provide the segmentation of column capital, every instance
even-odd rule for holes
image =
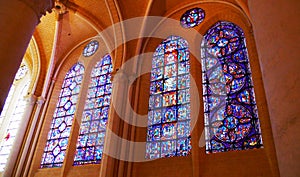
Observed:
[[[52,12],[52,8],[54,7],[54,0],[18,0],[24,3],[32,9],[36,14],[39,20],[44,14],[45,16],[46,12]]]
[[[31,105],[35,104],[37,99],[37,96],[33,94],[29,94],[25,96],[24,97],[24,101],[25,99],[27,103]]]
[[[39,105],[45,104],[44,103],[46,99],[44,97],[40,96],[39,98],[38,96],[36,103]]]
[[[56,0],[55,3],[54,10],[58,15],[62,15],[68,12],[67,6],[62,1]]]

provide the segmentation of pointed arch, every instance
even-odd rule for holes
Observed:
[[[106,128],[108,118],[110,102],[110,98],[112,90],[111,73],[113,69],[110,55],[106,54],[100,61],[96,63],[91,73],[91,79],[88,90],[87,100],[86,100],[81,123],[74,161],[74,165],[80,165],[87,164],[100,163],[102,156],[103,151]]]
[[[204,36],[201,46],[201,53],[203,77],[203,92],[205,125],[206,149],[206,153],[211,153],[228,151],[258,148],[262,147],[262,142],[261,133],[256,104],[251,72],[245,38],[243,30],[233,23],[225,21],[219,21],[208,30]]]
[[[190,130],[190,79],[189,70],[190,68],[188,44],[186,40],[178,36],[171,36],[166,39],[157,47],[152,60],[149,107],[148,114],[148,125],[146,149],[146,158],[153,159],[162,157],[185,156],[189,154],[191,149]]]
[[[63,83],[52,121],[50,131],[49,130],[47,141],[42,158],[41,164],[41,168],[61,167],[63,163],[70,134],[75,111],[82,80],[84,72],[84,67],[81,63],[77,63],[73,65],[66,75],[64,79]]]
[[[16,75],[13,83],[11,87],[2,112],[0,116],[0,172],[6,168],[9,157],[14,145],[15,140],[18,132],[21,125],[20,124],[23,118],[23,117],[27,103],[25,98],[27,95],[30,83],[32,78],[28,67],[24,59]]]

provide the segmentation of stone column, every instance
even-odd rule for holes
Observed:
[[[299,18],[300,14],[300,1],[294,0],[284,1],[286,0],[279,0],[275,3],[271,0],[257,1],[253,0],[248,2],[253,25],[253,29],[260,61],[260,65],[262,68],[262,73],[267,101],[269,110],[270,118],[280,173],[280,176],[291,177],[300,176],[299,160],[300,158],[300,127],[300,111],[299,107],[300,103],[300,73],[299,75],[300,62],[299,58],[300,38],[299,32],[300,28]]]
[[[1,37],[0,44],[0,112],[2,112],[3,107],[11,85],[13,82],[16,73],[19,67],[35,28],[39,21],[42,15],[45,15],[47,11],[50,12],[54,5],[54,0],[11,0],[7,1],[0,1],[0,39]]]
[[[117,76],[113,72],[113,88],[111,96],[111,100],[110,111],[105,138],[104,151],[101,163],[100,177],[111,177],[118,176],[118,172],[121,152],[122,147],[122,141],[123,123],[122,118],[124,118],[125,109],[126,105],[124,105],[125,99],[127,99],[128,85],[128,75],[123,71],[119,71]]]

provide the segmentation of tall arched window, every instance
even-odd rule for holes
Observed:
[[[262,141],[259,121],[253,86],[250,67],[244,34],[241,28],[230,22],[221,21],[217,23],[208,30],[204,37],[201,50],[203,77],[203,93],[205,117],[206,148],[206,152],[210,153],[257,148],[262,147]]]
[[[103,148],[104,144],[105,134],[109,111],[110,99],[112,88],[111,75],[112,69],[112,64],[110,55],[105,55],[96,65],[93,69],[91,75],[91,81],[89,85],[87,100],[86,101],[81,124],[80,129],[76,152],[74,160],[74,165],[78,165],[96,163],[100,163],[102,156]]]
[[[176,36],[171,36],[166,39],[157,47],[153,57],[152,63],[149,104],[147,137],[146,150],[146,158],[153,159],[162,157],[185,156],[189,154],[191,148],[190,133],[190,82],[189,69],[190,69],[188,45],[187,41],[180,37]]]
[[[13,145],[23,117],[26,105],[26,99],[24,98],[27,94],[31,78],[28,67],[25,63],[22,63],[15,77],[14,82],[11,87],[2,112],[0,116],[0,155],[0,172],[3,171],[6,165],[8,158],[13,147]]]
[[[47,142],[44,151],[42,158],[41,164],[41,168],[45,168],[58,167],[62,166],[66,151],[66,147],[67,147],[75,111],[82,80],[83,79],[84,67],[81,63],[77,63],[69,70],[64,79],[64,80],[56,107],[53,117],[50,130],[48,134]]]

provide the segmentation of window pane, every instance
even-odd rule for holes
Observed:
[[[69,70],[64,79],[60,94],[53,117],[50,131],[49,131],[46,145],[44,149],[44,153],[42,158],[41,167],[42,168],[60,167],[62,166],[66,151],[66,147],[67,147],[75,111],[79,92],[82,80],[83,79],[84,67],[81,63],[77,63]]]
[[[262,147],[262,141],[257,109],[250,68],[244,33],[241,28],[229,22],[218,22],[206,33],[202,42],[202,46],[201,50],[202,54],[203,86],[203,94],[205,117],[206,149],[206,153],[225,152],[223,151],[249,149]]]
[[[110,55],[105,55],[96,65],[92,71],[91,75],[91,79],[89,87],[88,94],[84,110],[78,139],[76,152],[74,160],[74,165],[79,165],[95,163],[100,163],[102,156],[104,144],[105,134],[109,111],[110,99],[111,94],[112,90],[112,83],[110,79],[112,70],[112,64]]]
[[[205,13],[203,9],[199,8],[194,8],[185,12],[181,17],[180,22],[182,27],[186,28],[190,28],[194,27],[198,25],[203,21],[205,17]]]
[[[0,142],[0,171],[3,171],[5,167],[12,148],[23,117],[27,102],[24,98],[27,94],[30,82],[30,78],[27,65],[22,63],[15,77],[15,81],[11,87],[2,112],[0,117],[0,121],[1,129],[4,130],[4,138]]]
[[[189,154],[191,149],[190,134],[190,93],[189,89],[190,85],[190,79],[189,70],[190,66],[189,61],[189,53],[187,41],[177,36],[170,36],[158,46],[153,56],[150,83],[150,96],[149,100],[148,123],[146,150],[146,159],[153,159],[162,157],[185,156]]]

